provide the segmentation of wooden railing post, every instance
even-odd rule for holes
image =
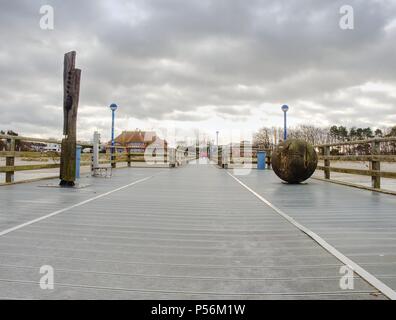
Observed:
[[[229,146],[225,146],[222,150],[222,168],[227,169],[230,162],[230,157],[231,147]]]
[[[272,158],[271,150],[267,150],[266,157],[267,170],[268,169],[272,168],[271,167],[271,156]]]
[[[217,163],[221,168],[222,166],[222,146],[217,146],[217,151],[218,149],[217,156]]]
[[[372,177],[372,187],[378,189],[382,188],[381,187],[381,179],[380,175],[377,175],[373,174]],[[372,156],[375,156],[380,154],[380,142],[376,141],[375,141],[373,142],[372,143],[372,153],[371,151]],[[379,172],[380,170],[380,161],[376,161],[375,159],[372,159],[371,164],[371,170]]]
[[[130,167],[131,167],[131,155],[130,148],[127,147],[126,149],[127,159],[127,166]]]
[[[167,149],[168,153],[168,159],[169,167],[173,167],[172,168],[176,167],[176,149],[172,148],[169,148]]]
[[[112,145],[111,150],[111,158],[110,156],[111,162],[111,166],[112,168],[116,168],[116,147],[113,147]]]
[[[324,160],[324,167],[325,165],[324,171],[324,175],[325,179],[330,179],[330,159],[326,158]],[[330,147],[328,146],[324,146],[323,149],[323,156],[326,157],[330,156]]]
[[[11,154],[6,157],[6,165],[7,167],[12,166],[12,168],[15,164],[15,155],[13,154]],[[15,150],[15,139],[9,138],[11,139],[7,139],[7,151],[14,152]],[[7,183],[13,183],[14,181],[14,171],[7,171],[5,177],[6,180],[4,181]]]
[[[95,131],[93,137],[92,156],[91,170],[94,175],[97,168],[99,168],[99,150],[100,136],[99,132]]]
[[[159,151],[162,152],[163,152],[163,164],[167,164],[170,165],[170,161],[169,163],[170,158],[169,156],[170,148],[168,147],[167,146],[165,150],[165,148]]]

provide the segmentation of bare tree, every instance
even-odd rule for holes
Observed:
[[[259,146],[257,147],[265,148],[269,148],[271,144],[271,137],[270,139],[271,133],[271,129],[267,128],[268,127],[264,127],[260,129],[259,130],[259,131],[254,134],[253,139],[253,144]]]
[[[292,128],[289,129],[288,138],[292,138],[304,140],[314,145],[317,144],[321,144],[326,143],[328,142],[330,137],[329,134],[329,130],[326,128],[322,128],[311,125],[299,125],[299,126]]]

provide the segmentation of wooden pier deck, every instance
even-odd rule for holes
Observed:
[[[313,180],[303,185],[287,185],[280,182],[271,171],[252,170],[248,175],[234,176],[232,170],[223,170],[211,165],[190,165],[176,169],[162,169],[128,168],[115,170],[112,179],[84,177],[80,183],[90,185],[80,189],[64,189],[44,186],[58,181],[50,180],[0,187],[0,298],[7,299],[385,299],[392,296],[396,287],[396,197]],[[366,272],[362,277],[355,273],[353,290],[340,289],[340,267],[345,264],[338,254],[350,259]],[[44,290],[39,287],[40,269],[45,264],[54,268],[54,290]]]

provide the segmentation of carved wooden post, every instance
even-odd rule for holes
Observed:
[[[64,118],[64,124],[63,131],[64,137],[62,140],[61,156],[60,171],[60,185],[65,186],[73,186],[76,178],[76,126],[77,114],[79,99],[80,84],[81,70],[75,68],[75,63],[76,51],[71,51],[73,52],[66,53],[64,57],[64,72],[63,76],[64,86],[64,98],[63,102]]]
[[[382,188],[381,187],[381,177],[378,175],[374,175],[373,173],[372,180],[372,187],[378,189]],[[372,144],[372,156],[375,157],[375,156],[380,154],[380,142],[376,141],[375,140]],[[375,159],[372,159],[371,166],[371,170],[380,172],[380,161],[376,161]]]

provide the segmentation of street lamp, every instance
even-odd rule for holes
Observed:
[[[114,146],[115,146],[114,135],[114,131],[115,113],[116,109],[117,111],[118,106],[114,103],[113,102],[110,106],[110,108],[112,112],[112,120],[111,137],[111,147],[112,145],[111,152],[111,166],[114,167],[115,167],[115,158],[114,153],[115,155],[115,150]]]
[[[284,113],[284,141],[286,141],[287,137],[287,119],[286,114],[289,109],[290,108],[286,105],[283,105],[281,108]]]

